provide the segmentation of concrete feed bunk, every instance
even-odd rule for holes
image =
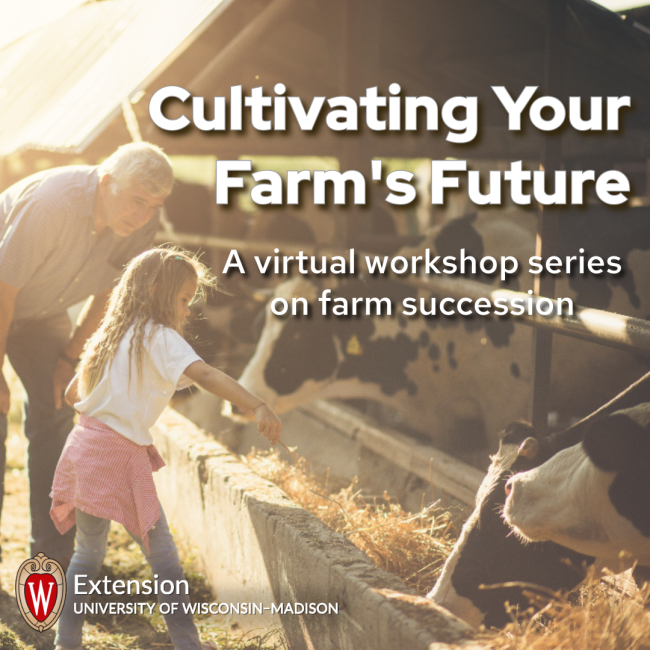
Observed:
[[[376,567],[368,557],[347,540],[290,500],[280,489],[256,475],[223,447],[206,436],[184,417],[168,408],[154,430],[154,441],[168,465],[155,476],[159,497],[169,518],[190,540],[197,550],[215,597],[219,603],[259,603],[268,608],[273,604],[316,603],[338,604],[339,614],[272,614],[269,608],[256,618],[255,625],[266,625],[280,622],[292,650],[364,650],[376,650],[400,648],[438,650],[454,644],[467,648],[478,648],[467,625],[427,599],[416,596],[399,578]]]

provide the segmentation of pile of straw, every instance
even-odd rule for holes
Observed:
[[[258,453],[254,451],[244,460],[256,473],[277,485],[291,498],[335,530],[349,538],[380,567],[395,574],[421,595],[426,594],[436,582],[443,564],[453,548],[458,532],[458,517],[434,504],[415,515],[407,514],[385,494],[381,502],[364,500],[355,489],[355,483],[335,494],[328,494],[326,480],[318,481],[308,469],[305,460],[296,458],[294,464],[281,461],[277,452]],[[560,594],[543,596],[537,591],[528,595],[540,611],[512,612],[512,622],[502,630],[481,630],[477,638],[488,650],[650,650],[650,587],[631,596],[613,591],[605,584],[592,579],[589,584],[567,597]]]
[[[407,513],[385,493],[382,499],[369,502],[361,497],[354,483],[334,494],[328,493],[326,480],[319,482],[307,468],[305,460],[296,458],[296,463],[292,465],[281,460],[277,452],[258,453],[254,451],[243,460],[259,475],[277,485],[294,501],[316,516],[333,529],[347,537],[380,567],[398,576],[419,594],[424,595],[433,587],[457,537],[456,519],[448,510],[444,510],[436,503],[413,515]]]
[[[581,588],[576,596],[548,599],[541,611],[533,616],[530,610],[517,620],[513,613],[513,622],[502,630],[485,632],[478,638],[491,650],[650,650],[650,612],[648,608],[648,587],[632,595],[615,593],[603,583],[591,580],[589,585]]]

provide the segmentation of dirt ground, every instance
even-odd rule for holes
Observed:
[[[22,387],[6,364],[5,376],[10,376],[12,385],[12,407],[9,419],[9,434],[7,442],[8,461],[5,476],[5,495],[0,538],[2,549],[2,561],[0,565],[0,650],[52,650],[54,646],[54,631],[35,632],[22,620],[15,598],[15,579],[18,568],[29,556],[28,482],[25,467],[25,443],[20,431]],[[109,615],[88,617],[84,626],[84,650],[161,650],[172,648],[162,617],[156,613],[152,616],[131,615],[119,617]],[[244,633],[223,617],[208,616],[195,618],[202,640],[216,641],[223,650],[280,650],[285,646],[278,630],[256,630]],[[109,549],[102,573],[113,579],[146,579],[150,577],[148,566],[136,545],[122,528],[114,523],[109,538]],[[189,584],[192,601],[210,602],[214,600],[208,587],[198,569],[190,547],[180,540],[179,550]]]

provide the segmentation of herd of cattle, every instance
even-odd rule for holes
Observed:
[[[361,398],[380,402],[401,411],[406,423],[429,437],[435,445],[448,450],[485,449],[496,453],[476,497],[476,506],[429,597],[473,625],[502,626],[511,620],[503,603],[527,607],[526,586],[535,585],[554,591],[571,589],[584,580],[588,566],[621,571],[637,562],[640,567],[650,567],[650,378],[647,361],[635,355],[560,336],[554,338],[551,410],[584,418],[564,431],[542,439],[520,419],[526,416],[532,376],[531,329],[507,319],[424,317],[326,318],[313,309],[309,316],[276,318],[267,307],[264,324],[253,356],[239,381],[281,413],[313,400],[327,398]],[[575,255],[579,248],[604,257],[619,256],[625,272],[616,276],[576,274],[558,278],[556,295],[573,298],[575,303],[641,318],[650,318],[650,209],[634,208],[623,214],[604,210],[562,215],[558,256]],[[502,211],[468,216],[443,223],[432,230],[418,247],[399,251],[408,257],[427,247],[439,255],[458,255],[461,248],[474,257],[515,255],[523,271],[502,287],[522,291],[532,288],[533,276],[526,272],[528,258],[534,254],[534,218],[529,213]],[[405,297],[426,295],[397,279],[359,276],[340,279],[295,277],[276,286],[274,295],[286,298],[304,297],[314,304],[323,287],[342,297],[389,297],[398,305]],[[497,285],[497,275],[472,278]]]
[[[276,318],[267,308],[266,321],[254,355],[241,376],[241,383],[281,413],[313,400],[334,398],[375,400],[399,410],[406,424],[426,434],[436,446],[449,451],[495,450],[499,443],[497,433],[511,421],[526,417],[532,376],[532,328],[503,318],[457,317],[325,317],[315,308],[308,317]],[[562,220],[562,253],[574,253],[587,245],[590,253],[602,252],[589,233],[596,228],[609,243],[607,254],[618,253],[626,271],[620,276],[579,275],[558,279],[557,296],[572,297],[576,303],[645,319],[650,313],[650,236],[642,236],[637,224],[647,224],[649,209],[630,210],[625,219],[632,237],[622,240],[615,227],[621,215],[578,214]],[[648,370],[647,363],[631,354],[559,336],[554,341],[551,410],[572,416],[585,416]],[[512,255],[518,258],[522,272],[504,286],[525,292],[532,287],[533,276],[526,271],[528,258],[534,254],[535,216],[519,211],[512,214],[468,216],[445,223],[433,229],[419,248],[429,247],[437,255],[458,255],[461,247],[474,257]],[[334,297],[390,297],[397,305],[406,297],[425,294],[397,279],[382,277],[354,277],[328,281]],[[298,276],[276,287],[276,295],[284,298],[303,297],[315,304],[325,281]],[[495,277],[478,276],[480,281],[496,283]],[[412,248],[400,253],[407,257],[419,252]]]

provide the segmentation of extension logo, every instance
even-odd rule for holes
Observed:
[[[27,560],[19,567],[16,578],[16,598],[21,614],[28,625],[40,632],[44,632],[53,626],[59,618],[65,602],[66,590],[65,574],[60,564],[41,553],[35,557]]]

